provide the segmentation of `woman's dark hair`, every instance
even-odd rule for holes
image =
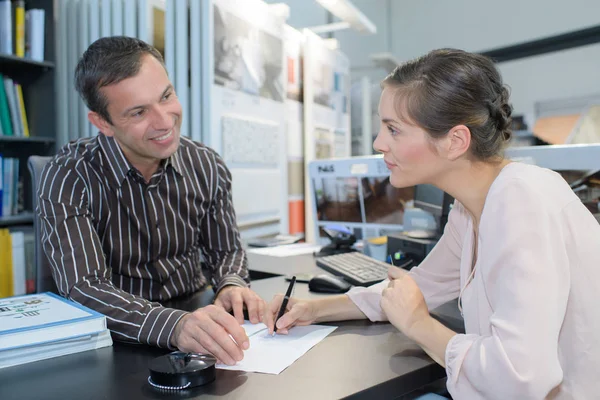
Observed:
[[[428,132],[432,138],[441,138],[453,127],[461,124],[467,126],[471,133],[471,154],[479,160],[487,160],[500,155],[511,137],[511,118],[512,108],[509,102],[509,92],[491,59],[484,56],[454,49],[442,49],[432,51],[426,55],[398,66],[382,83],[383,88],[397,88],[396,107],[399,115]]]
[[[156,48],[138,39],[124,36],[114,36],[99,39],[92,43],[83,54],[76,67],[75,74],[75,86],[88,108],[97,113],[108,122],[113,124],[107,110],[108,104],[107,100],[100,91],[102,87],[117,83],[127,78],[135,76],[140,71],[142,57],[149,54],[155,58],[164,66],[164,61],[162,56]]]

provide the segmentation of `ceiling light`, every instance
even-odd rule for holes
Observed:
[[[315,0],[332,14],[350,25],[351,28],[365,34],[375,34],[377,31],[376,26],[357,8],[352,4],[350,0]]]

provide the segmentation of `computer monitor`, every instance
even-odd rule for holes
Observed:
[[[415,207],[417,207],[429,212],[435,215],[441,215],[442,213],[444,198],[444,192],[436,187],[432,185],[427,184],[423,184],[415,187],[415,192],[414,203]]]
[[[390,184],[390,172],[380,155],[369,156],[339,159],[317,160],[309,164],[309,178],[312,200],[312,221],[314,238],[323,243],[327,243],[327,236],[323,230],[325,226],[333,223],[342,225],[350,229],[358,240],[404,232],[405,213],[417,199],[418,187],[396,188]],[[422,204],[440,208],[433,215],[439,220],[443,206],[443,191],[440,200],[435,190],[423,190]]]
[[[434,216],[436,220],[436,227],[434,236],[438,236],[442,234],[454,199],[448,194],[435,186],[427,184],[415,185],[415,189],[414,206],[427,212]]]
[[[577,144],[575,145],[548,145],[508,148],[505,152],[505,157],[513,160],[536,165],[553,170],[561,175],[592,214],[600,221],[600,172],[600,144]]]

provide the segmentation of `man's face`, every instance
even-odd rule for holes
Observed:
[[[182,115],[182,107],[178,100],[173,87],[162,64],[151,55],[146,55],[141,59],[142,65],[137,75],[100,89],[108,102],[108,112],[112,121],[112,125],[102,119],[100,126],[92,121],[106,136],[112,136],[117,141],[128,160],[142,173],[159,165],[160,161],[169,157],[177,150],[180,140],[180,131]]]

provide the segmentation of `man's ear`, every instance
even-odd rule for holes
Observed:
[[[449,131],[447,137],[449,144],[447,153],[448,159],[453,161],[459,158],[468,152],[470,146],[471,140],[471,133],[468,127],[464,125],[457,125]]]
[[[114,134],[113,128],[111,124],[99,114],[90,110],[88,113],[88,120],[102,133],[107,136],[113,136]]]

